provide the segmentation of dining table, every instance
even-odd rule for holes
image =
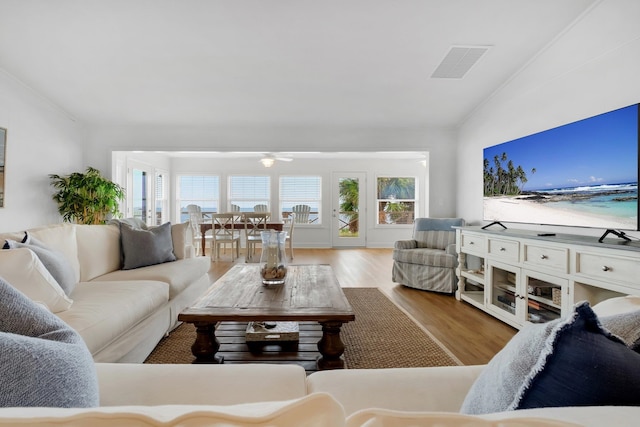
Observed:
[[[208,230],[212,230],[213,226],[211,221],[204,221],[200,223],[202,256],[205,256],[205,252],[206,242],[205,234]],[[284,221],[278,221],[268,220],[266,223],[266,228],[277,231],[282,231],[284,227]],[[244,230],[245,228],[244,219],[235,223],[233,228],[237,230]],[[216,225],[216,228],[219,228],[219,225]]]

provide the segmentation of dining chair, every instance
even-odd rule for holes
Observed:
[[[268,206],[265,204],[258,204],[254,206],[254,212],[259,212],[264,213],[264,212],[268,213],[269,211]]]
[[[299,224],[305,224],[309,223],[309,217],[311,209],[310,205],[296,205],[292,207],[292,211],[295,215],[295,222]]]
[[[203,217],[201,212],[193,212],[189,214],[189,224],[192,234],[192,241],[197,255],[203,253],[202,240],[201,224],[203,223]],[[213,237],[208,231],[205,235],[205,244],[204,248],[210,245],[213,239]]]
[[[256,245],[262,243],[261,232],[267,230],[267,225],[268,213],[261,212],[248,212],[243,214],[244,220],[244,224],[247,254],[244,262],[248,262],[252,259],[255,252]]]
[[[293,235],[295,223],[295,213],[290,213],[286,221],[289,227],[287,231],[286,240],[287,244],[289,248],[290,260],[293,260],[294,255],[293,254]]]
[[[229,242],[231,245],[231,251],[232,261],[239,257],[240,243],[240,232],[234,229],[237,215],[232,213],[211,213],[212,229],[212,251],[211,253],[212,259],[220,259],[220,247],[223,246],[226,250],[226,246]],[[234,255],[234,245],[235,247],[235,258]]]

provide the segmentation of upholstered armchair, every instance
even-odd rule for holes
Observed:
[[[413,239],[396,241],[393,252],[393,258],[392,281],[409,287],[445,293],[453,293],[456,289],[456,281],[455,270],[457,266],[457,254],[455,248],[455,231],[452,226],[464,226],[465,222],[463,218],[417,218],[414,224]]]

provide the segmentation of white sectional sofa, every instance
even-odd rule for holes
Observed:
[[[171,225],[171,237],[175,261],[121,271],[123,257],[119,225],[90,225],[56,224],[26,230],[27,234],[35,238],[51,249],[63,254],[71,265],[76,283],[68,298],[73,301],[67,310],[51,310],[81,335],[96,362],[123,362],[140,363],[147,357],[162,337],[175,327],[179,312],[205,291],[210,284],[208,273],[210,266],[210,257],[194,257],[188,224]],[[43,287],[51,278],[31,249],[21,248],[0,251],[0,275],[24,292],[32,291],[36,283]],[[25,236],[25,231],[0,233],[0,242],[7,240],[21,241]]]
[[[246,364],[214,365],[173,365],[103,362],[141,362],[174,323],[179,310],[207,288],[210,258],[191,258],[185,225],[172,226],[170,237],[177,260],[123,271],[119,226],[81,226],[64,224],[30,229],[26,233],[70,260],[76,281],[69,297],[46,286],[50,279],[35,248],[16,247],[0,251],[0,275],[10,276],[0,281],[4,311],[0,321],[2,338],[0,396],[0,425],[23,426],[195,426],[344,427],[504,427],[543,426],[636,427],[640,412],[640,396],[640,296],[613,297],[592,307],[586,303],[576,304],[571,315],[556,321],[524,327],[487,365],[420,368],[332,370],[306,375],[302,367],[295,365]],[[49,404],[68,394],[81,404]],[[24,232],[0,235],[8,240],[25,238]],[[44,284],[39,295],[23,284]],[[49,311],[34,303],[34,299],[46,305]]]
[[[410,427],[424,426],[453,427],[505,427],[546,426],[635,427],[640,416],[640,407],[579,407],[531,409],[472,416],[457,413],[470,387],[485,367],[481,366],[323,371],[306,376],[302,367],[294,365],[178,365],[97,364],[101,407],[82,409],[41,408],[0,408],[0,425],[42,425],[141,426],[157,425],[194,427],[199,426],[342,427]]]

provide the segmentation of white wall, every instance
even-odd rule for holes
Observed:
[[[87,151],[89,164],[102,170],[112,170],[111,151],[145,150],[150,151],[249,151],[268,152],[291,151],[349,152],[396,151],[416,151],[429,152],[429,190],[423,214],[433,217],[454,216],[456,203],[455,192],[457,176],[455,131],[444,129],[402,128],[371,128],[365,129],[343,128],[323,128],[259,127],[202,129],[192,128],[129,127],[125,128],[92,128]],[[334,170],[355,172],[371,170],[371,165],[350,162],[342,166],[322,166],[327,173]],[[373,232],[370,241],[372,245],[389,245],[398,236],[384,236]],[[328,236],[314,236],[323,247],[327,241]],[[171,173],[182,170],[181,163],[174,163]],[[257,161],[252,170],[264,170]],[[187,168],[200,163],[187,160]],[[391,166],[402,172],[407,170],[402,166]],[[302,163],[297,161],[291,165]],[[389,165],[383,162],[382,166]]]
[[[0,126],[7,129],[6,165],[5,170],[5,201],[4,208],[0,208],[0,231],[15,231],[45,224],[62,222],[55,203],[51,198],[53,191],[48,176],[50,174],[66,174],[84,169],[83,150],[84,133],[81,126],[61,110],[22,85],[0,70]]]
[[[543,51],[470,117],[460,129],[458,147],[457,213],[469,222],[482,225],[482,152],[483,148],[640,102],[640,26],[636,23],[640,13],[640,2],[633,0],[603,0],[588,11]],[[603,230],[513,224],[514,228],[543,229],[577,234],[600,235]]]
[[[332,172],[364,172],[366,176],[366,200],[368,208],[363,216],[365,227],[361,229],[366,232],[368,247],[392,247],[397,238],[410,238],[412,231],[412,225],[404,225],[380,226],[376,225],[375,199],[376,195],[376,176],[417,176],[419,183],[419,213],[423,216],[428,203],[424,196],[427,192],[424,184],[428,181],[427,169],[416,160],[396,159],[333,159],[329,160],[297,159],[291,162],[276,162],[272,168],[265,168],[255,159],[222,159],[209,158],[193,159],[175,158],[172,163],[172,173],[174,177],[181,173],[205,173],[219,175],[222,185],[227,182],[227,177],[232,174],[251,174],[268,175],[271,179],[273,192],[277,191],[277,182],[280,175],[316,174],[322,177],[322,196],[323,200],[321,213],[322,225],[296,226],[295,235],[296,246],[322,248],[331,247],[332,229],[331,219],[332,209]],[[277,194],[271,194],[272,203],[277,203]],[[271,205],[271,212],[278,212],[278,205]],[[175,185],[172,185],[172,198],[175,198]],[[172,221],[176,219],[176,212],[172,212]],[[226,194],[226,187],[221,190]]]

